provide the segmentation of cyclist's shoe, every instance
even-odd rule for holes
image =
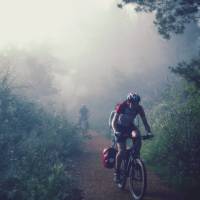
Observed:
[[[120,173],[118,172],[114,172],[114,182],[116,183],[120,183]]]

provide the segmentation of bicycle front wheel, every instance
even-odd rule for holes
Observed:
[[[141,200],[143,197],[146,190],[147,182],[147,178],[145,166],[142,160],[138,158],[136,159],[134,159],[130,170],[129,185],[129,189],[133,198],[133,200]]]

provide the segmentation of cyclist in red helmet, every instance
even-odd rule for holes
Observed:
[[[146,118],[145,113],[142,106],[138,103],[140,103],[140,97],[138,94],[134,93],[129,93],[126,100],[120,104],[117,105],[115,109],[115,113],[113,118],[112,121],[112,128],[115,134],[115,139],[117,144],[118,152],[116,156],[115,177],[115,181],[119,183],[119,175],[121,163],[123,156],[125,156],[126,144],[126,139],[129,138],[133,138],[134,148],[136,155],[139,155],[141,146],[141,137],[140,133],[138,129],[134,124],[134,120],[138,114],[139,114],[143,122],[145,129],[147,133],[146,137],[153,137],[151,130]]]

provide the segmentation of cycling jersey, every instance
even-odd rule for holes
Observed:
[[[134,125],[134,121],[135,117],[139,114],[142,118],[145,117],[145,114],[142,106],[138,104],[137,106],[137,104],[131,107],[129,105],[126,100],[122,103],[117,105],[115,109],[115,112],[120,115],[119,116],[117,122],[118,125],[125,127],[132,127]]]

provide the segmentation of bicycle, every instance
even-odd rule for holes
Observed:
[[[141,200],[143,197],[145,193],[147,185],[147,179],[146,168],[144,163],[140,157],[140,155],[136,155],[134,150],[134,146],[132,146],[132,147],[126,150],[126,155],[124,159],[122,159],[122,161],[120,169],[120,180],[117,184],[118,188],[120,189],[124,189],[126,185],[127,180],[129,177],[129,190],[133,199],[134,200]],[[145,136],[141,136],[143,140],[150,139],[149,137]],[[113,147],[116,146],[116,143],[113,139]]]

